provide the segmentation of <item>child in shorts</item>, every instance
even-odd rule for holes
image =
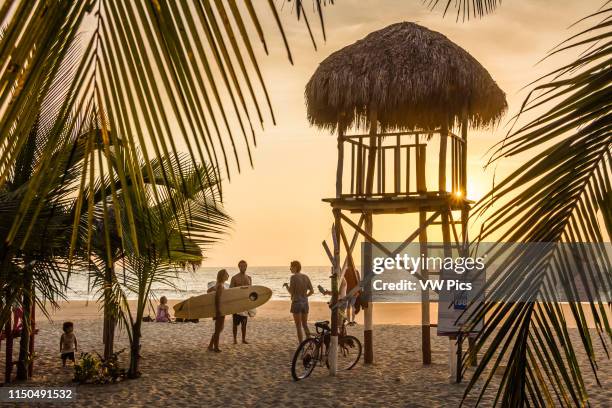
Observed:
[[[75,353],[77,350],[77,341],[76,337],[74,333],[74,324],[71,322],[63,322],[63,333],[60,339],[60,350],[63,367],[67,366],[66,365],[66,360],[71,360],[74,364],[75,360]]]

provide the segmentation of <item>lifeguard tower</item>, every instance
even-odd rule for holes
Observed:
[[[505,95],[481,64],[466,51],[441,34],[413,23],[404,22],[395,24],[370,34],[363,39],[332,54],[321,63],[307,85],[305,93],[308,117],[311,124],[336,133],[338,154],[335,197],[322,199],[331,205],[334,218],[334,235],[332,290],[332,304],[338,297],[338,279],[343,263],[355,264],[353,253],[358,237],[362,236],[366,242],[362,268],[372,264],[372,244],[391,257],[418,238],[422,254],[428,255],[428,231],[439,227],[445,252],[452,243],[467,242],[467,224],[471,201],[467,197],[467,156],[468,128],[483,128],[497,122],[507,107]],[[374,231],[374,216],[384,214],[404,215],[415,213],[415,228],[394,252],[381,244]],[[424,364],[431,364],[430,328],[430,294],[422,291],[422,359]],[[374,362],[373,333],[373,306],[370,302],[364,312],[364,357],[366,364]],[[335,354],[338,330],[337,309],[332,309],[331,374],[335,374]],[[427,279],[430,272],[422,269],[419,279]],[[354,232],[351,240],[347,233],[348,227]]]

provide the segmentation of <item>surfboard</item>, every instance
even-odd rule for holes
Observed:
[[[266,287],[257,285],[251,286],[236,287],[224,290],[221,296],[220,311],[223,315],[229,315],[235,313],[243,312],[260,306],[267,302],[272,296],[272,290]],[[189,319],[209,318],[215,316],[215,292],[192,297],[174,305],[174,314],[176,318]]]
[[[251,317],[255,317],[256,313],[256,309],[252,309],[244,311],[240,312],[236,313],[243,316]],[[215,281],[209,281],[207,284],[207,289],[209,289],[215,286],[217,282]],[[230,286],[228,283],[224,283],[224,288],[229,290]]]

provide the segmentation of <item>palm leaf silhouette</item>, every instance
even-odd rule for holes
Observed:
[[[527,111],[538,113],[536,118],[516,127],[497,147],[491,158],[492,162],[521,153],[532,153],[530,157],[515,171],[495,186],[477,205],[476,216],[488,215],[478,240],[499,235],[498,241],[549,243],[548,250],[531,258],[524,247],[500,247],[497,253],[520,259],[501,268],[510,278],[494,284],[490,289],[492,296],[502,300],[482,304],[470,317],[472,325],[487,316],[474,352],[483,351],[484,355],[466,390],[466,397],[480,380],[485,381],[478,401],[492,382],[496,371],[502,371],[495,402],[505,406],[584,406],[588,404],[588,395],[579,361],[579,353],[585,354],[596,377],[599,364],[594,343],[599,342],[607,356],[612,337],[607,302],[595,293],[587,293],[588,297],[580,302],[571,296],[577,289],[572,276],[578,276],[610,294],[612,279],[610,254],[602,244],[610,240],[610,199],[612,172],[611,156],[612,150],[610,102],[612,70],[609,22],[612,9],[604,8],[586,18],[596,22],[556,47],[550,54],[574,52],[579,53],[576,60],[555,70],[536,81],[515,119],[520,120]],[[592,243],[580,252],[579,257],[603,260],[604,267],[593,267],[583,270],[555,244],[566,242]],[[571,316],[567,316],[555,298],[547,274],[553,267],[567,278],[565,288]],[[532,301],[514,302],[513,297],[518,293],[549,298],[549,303]],[[569,335],[568,319],[575,320],[579,341]],[[589,330],[586,316],[591,313],[596,331]]]
[[[258,39],[267,53],[265,36],[258,17],[260,13],[271,13],[281,34],[285,38],[279,14],[273,1],[262,3],[211,0],[192,2],[90,0],[74,2],[56,0],[24,2],[8,0],[0,7],[0,27],[4,28],[0,41],[0,60],[8,62],[0,67],[0,186],[7,182],[29,133],[42,109],[52,110],[48,141],[38,154],[50,159],[52,150],[65,148],[73,139],[61,136],[66,133],[102,138],[101,150],[93,149],[93,142],[85,143],[87,160],[84,170],[95,177],[83,176],[79,189],[80,200],[84,200],[89,182],[101,174],[145,189],[145,179],[153,179],[152,160],[173,157],[178,161],[181,150],[186,150],[193,166],[209,162],[217,172],[216,179],[229,178],[243,166],[243,151],[251,164],[256,129],[262,125],[267,114],[274,120],[270,99],[259,68],[249,26],[256,30]],[[6,240],[7,245],[23,246],[29,235],[16,238],[22,224],[35,222],[36,217],[26,220],[24,216],[34,204],[35,197],[46,194],[44,178],[59,176],[66,170],[52,164],[50,160],[43,160],[35,172]],[[139,195],[124,196],[128,232],[137,240],[133,207],[142,206]],[[178,168],[169,167],[161,176],[166,185],[180,184],[184,176]],[[118,157],[127,166],[114,166],[106,159],[120,142],[123,148]],[[71,74],[58,81],[58,72],[66,65],[73,67]],[[221,191],[221,184],[200,179],[202,184]],[[138,166],[137,156],[142,156],[145,166]],[[94,163],[100,150],[103,163]],[[73,219],[78,220],[82,216],[78,207]],[[91,128],[99,129],[101,134],[90,133]],[[305,17],[301,4],[297,10]],[[154,201],[162,203],[158,193]],[[81,45],[75,53],[75,43]],[[291,54],[285,40],[290,61]]]

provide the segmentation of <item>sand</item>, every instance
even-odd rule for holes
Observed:
[[[212,324],[209,320],[194,324],[143,323],[142,378],[109,385],[83,385],[77,387],[77,403],[73,406],[104,407],[111,406],[120,407],[163,406],[168,407],[215,406],[280,407],[290,406],[331,407],[369,406],[428,407],[457,406],[462,397],[464,385],[450,384],[448,380],[448,339],[432,334],[433,363],[428,366],[422,366],[420,345],[421,329],[415,325],[420,315],[419,305],[376,304],[375,321],[382,323],[375,326],[375,365],[366,366],[360,363],[353,370],[343,372],[331,379],[324,367],[317,367],[311,377],[299,382],[292,381],[290,371],[291,358],[297,342],[287,301],[271,301],[258,310],[258,316],[248,322],[248,344],[231,345],[231,319],[227,319],[221,345],[223,352],[219,354],[207,352],[206,347],[212,331]],[[81,351],[101,351],[102,323],[97,305],[72,301],[51,315],[52,322],[39,318],[34,379],[27,386],[71,386],[72,368],[62,368],[57,349],[63,320],[73,320]],[[612,402],[612,364],[606,359],[600,362],[601,388],[597,387],[592,375],[587,376],[587,386],[591,393],[593,406],[610,406]],[[311,321],[328,317],[327,304],[314,302],[311,306]],[[122,330],[118,334],[116,349],[128,347],[127,334]],[[362,339],[362,324],[348,329],[350,333]],[[488,393],[482,406],[491,406],[494,393]],[[127,352],[121,358],[126,365],[128,356]],[[466,406],[474,405],[471,399]]]

